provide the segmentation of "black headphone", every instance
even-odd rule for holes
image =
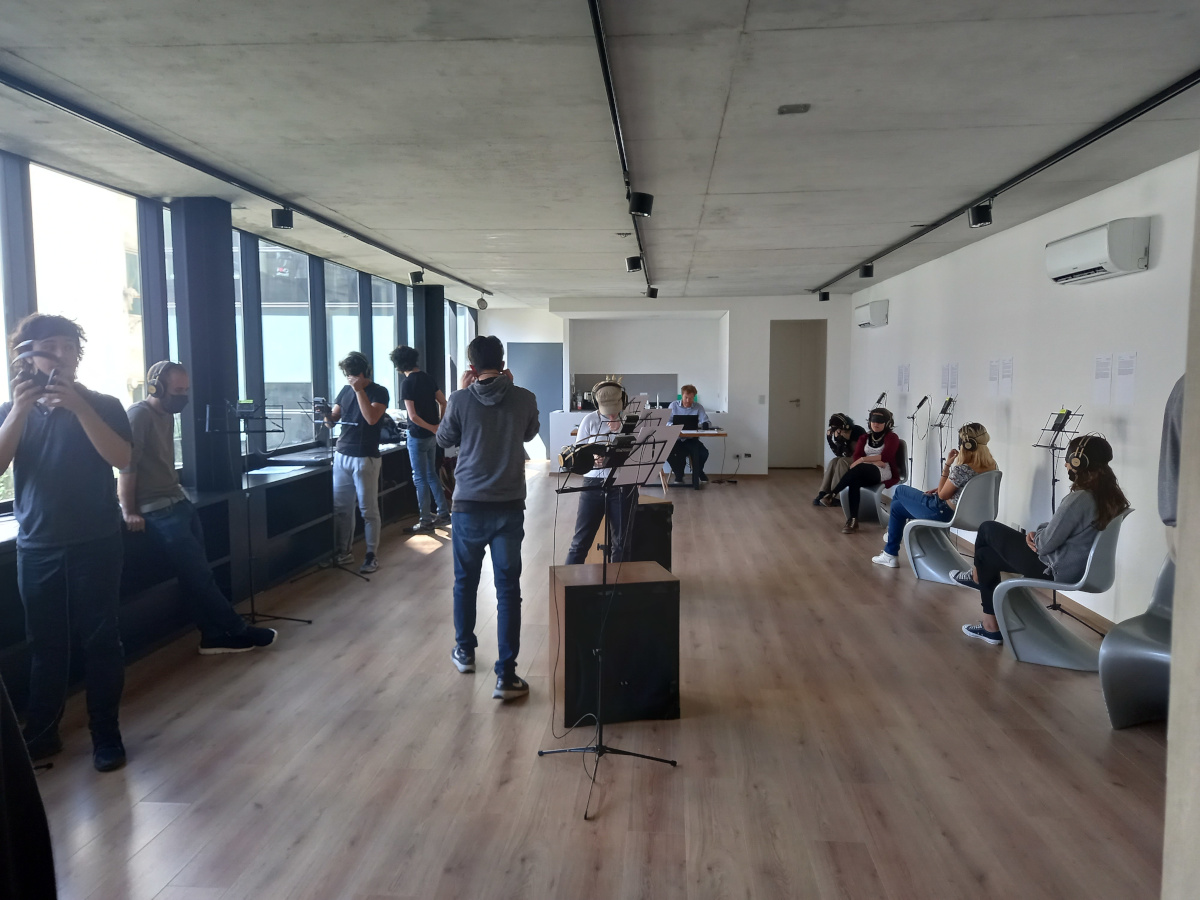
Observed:
[[[976,450],[979,444],[975,437],[967,432],[967,426],[962,426],[959,431],[959,443],[963,450],[969,452]]]
[[[1081,437],[1077,445],[1067,461],[1070,468],[1076,471],[1090,467],[1090,460],[1086,453],[1086,445],[1094,438],[1102,437],[1092,432]]]
[[[628,395],[622,385],[618,382],[611,380],[607,380],[597,383],[592,389],[592,396],[598,410],[599,408],[599,403],[596,399],[596,393],[602,388],[609,386],[614,386],[621,390],[621,406],[623,410],[628,405],[629,401]]]
[[[368,378],[372,378],[372,370],[366,355],[359,351],[350,351],[343,362],[348,362],[352,360],[360,363],[363,368],[362,375]]]
[[[870,422],[880,409],[887,414],[887,420],[885,424],[887,429],[890,430],[894,427],[894,417],[891,411],[883,407],[879,407],[868,414],[868,422]]]
[[[170,373],[178,369],[183,369],[180,364],[170,361],[165,361],[165,365],[157,363],[151,369],[146,384],[148,397],[163,397],[167,392],[166,381]]]
[[[852,430],[852,424],[849,418],[845,415],[841,413],[835,413],[830,419],[830,427],[840,430]]]

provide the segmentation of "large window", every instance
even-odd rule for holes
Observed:
[[[178,325],[173,258],[173,242],[171,213],[169,208],[163,208],[165,265],[167,302],[168,342],[168,356],[175,361],[180,361],[180,346],[178,334]]]
[[[358,278],[358,271],[326,260],[324,264],[325,284],[325,300],[329,389],[331,403],[345,384],[345,379],[337,363],[353,350],[360,350]]]
[[[391,407],[399,407],[399,394],[398,375],[388,356],[396,345],[397,287],[396,283],[372,276],[372,329],[374,380],[388,387],[391,397]]]
[[[0,476],[0,501],[5,503],[14,499],[14,488],[12,474],[12,465]],[[0,387],[0,403],[7,402],[10,398],[9,376],[11,372],[6,369],[4,377],[0,379],[4,383]],[[0,327],[2,327],[6,343],[9,330],[3,303],[0,303]],[[2,244],[0,244],[0,285],[4,284],[4,272],[3,263],[4,257]],[[9,359],[6,353],[5,360]]]
[[[30,173],[37,304],[40,312],[63,315],[77,321],[88,339],[77,377],[90,388],[116,397],[127,406],[145,397],[145,368],[137,232],[136,202],[134,198],[31,164]]]
[[[306,254],[260,240],[259,253],[261,281],[265,395],[266,404],[283,407],[285,434],[267,434],[268,450],[314,440],[315,432],[311,411],[312,391],[312,366],[309,279],[309,260]]]

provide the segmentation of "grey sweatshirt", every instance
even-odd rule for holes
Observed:
[[[1158,508],[1162,522],[1168,526],[1176,527],[1182,432],[1182,422],[1184,395],[1184,376],[1181,376],[1170,393],[1164,412],[1158,476]]]
[[[1059,506],[1050,522],[1040,525],[1035,532],[1035,543],[1039,558],[1048,565],[1056,581],[1073,583],[1079,580],[1085,571],[1089,553],[1097,532],[1094,523],[1096,516],[1096,506],[1092,492],[1085,490],[1075,490],[1068,493]]]
[[[459,446],[459,451],[455,468],[455,485],[452,501],[454,511],[470,511],[476,503],[502,503],[523,509],[526,492],[524,469],[525,456],[523,444],[539,433],[539,417],[535,395],[530,391],[516,386],[504,375],[485,382],[478,382],[463,390],[454,391],[449,397],[447,409],[436,436],[438,445],[444,448]]]

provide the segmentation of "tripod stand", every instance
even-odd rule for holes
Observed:
[[[604,631],[608,615],[619,589],[619,571],[610,588],[607,575],[612,553],[612,516],[608,514],[610,494],[616,485],[619,472],[629,472],[629,476],[622,479],[624,483],[643,486],[662,464],[662,457],[667,447],[673,446],[682,426],[649,428],[649,433],[632,448],[611,450],[605,459],[609,472],[602,485],[573,488],[560,488],[558,493],[565,493],[600,490],[603,494],[605,514],[605,533],[603,545],[602,584],[608,596],[608,606],[601,621],[593,650],[597,663],[595,719],[597,723],[594,741],[584,746],[538,751],[538,757],[567,753],[595,754],[596,766],[591,775],[593,787],[600,760],[607,755],[631,757],[677,766],[678,761],[625,750],[604,743],[603,676]],[[632,529],[632,514],[628,522],[623,524],[623,539],[627,541]],[[587,821],[591,797],[590,790],[583,817]],[[646,467],[646,474],[639,480],[637,470]]]

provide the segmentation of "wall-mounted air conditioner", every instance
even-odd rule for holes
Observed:
[[[860,327],[880,327],[888,324],[888,316],[889,300],[873,300],[854,309],[855,324]]]
[[[1049,277],[1058,284],[1072,284],[1104,279],[1147,269],[1149,257],[1150,217],[1116,219],[1107,224],[1046,244],[1046,266]]]

